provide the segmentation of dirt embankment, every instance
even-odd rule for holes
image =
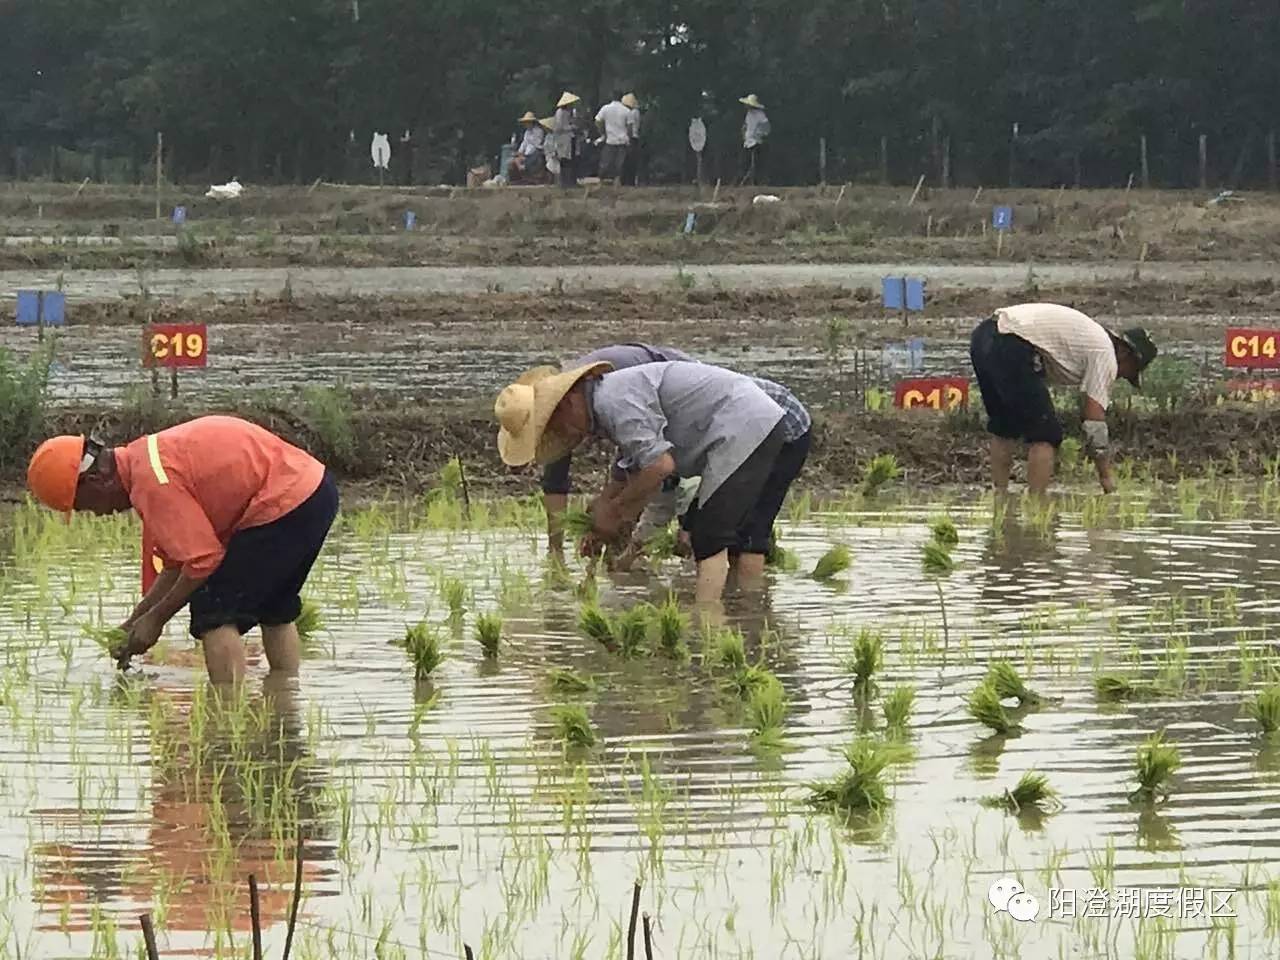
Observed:
[[[0,233],[15,238],[107,237],[106,245],[23,243],[0,246],[0,268],[66,267],[329,265],[362,266],[635,263],[825,263],[909,259],[945,260],[1197,260],[1280,259],[1280,195],[1253,194],[1215,205],[1201,192],[1144,191],[928,190],[912,200],[912,188],[866,186],[703,190],[694,187],[460,190],[320,186],[317,190],[251,187],[239,201],[204,200],[203,189],[171,187],[162,191],[162,208],[188,207],[185,227],[153,221],[155,197],[149,190],[91,186],[78,194],[64,185],[20,184],[0,194]],[[998,247],[991,223],[993,203],[1013,207],[1013,230]],[[408,209],[418,218],[415,231],[402,229]],[[780,197],[777,203],[752,203],[762,191]],[[689,212],[696,215],[692,234],[682,232]]]

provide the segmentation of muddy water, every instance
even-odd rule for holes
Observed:
[[[783,753],[752,751],[741,709],[705,668],[657,659],[622,661],[576,635],[573,591],[545,586],[536,534],[411,532],[367,518],[335,537],[310,587],[329,619],[297,687],[249,691],[273,729],[241,748],[269,778],[293,770],[284,806],[310,821],[305,900],[295,957],[459,956],[464,939],[486,958],[619,957],[632,881],[643,876],[642,910],[652,915],[659,957],[1273,957],[1278,949],[1267,888],[1280,855],[1275,824],[1280,752],[1259,742],[1239,706],[1263,677],[1275,615],[1280,536],[1251,495],[1183,494],[1176,503],[1143,505],[1126,523],[1086,527],[1069,506],[1050,523],[1015,517],[992,526],[989,506],[949,508],[962,527],[956,570],[943,584],[950,640],[943,642],[936,588],[918,572],[927,519],[947,505],[900,506],[877,514],[818,514],[785,526],[784,539],[806,570],[834,539],[852,543],[857,560],[845,586],[821,586],[796,574],[776,574],[763,597],[730,596],[727,614],[782,680],[791,699]],[[127,532],[92,539],[101,558],[78,563],[58,530],[47,535],[41,567],[4,565],[5,721],[0,727],[0,836],[4,836],[5,955],[102,956],[135,951],[139,910],[163,913],[162,955],[215,954],[213,901],[230,898],[238,948],[246,946],[244,875],[269,876],[267,953],[281,949],[291,863],[288,835],[278,848],[236,783],[207,786],[220,745],[211,734],[203,762],[160,763],[161,745],[188,741],[181,707],[202,689],[196,669],[152,665],[120,691],[79,623],[124,615],[135,570]],[[804,806],[805,785],[842,769],[832,751],[879,718],[879,697],[899,682],[917,686],[911,758],[891,775],[891,806],[882,819],[837,820]],[[964,700],[994,656],[1012,658],[1034,689],[1057,701],[1023,716],[1021,736],[995,739],[965,716]],[[409,622],[445,620],[439,577],[462,577],[473,596],[430,686],[416,685],[396,640]],[[596,676],[597,689],[581,699],[603,740],[595,749],[565,756],[552,736],[546,670],[558,665]],[[1163,727],[1185,761],[1167,803],[1148,809],[1128,802],[1136,744]],[[887,647],[879,695],[860,712],[840,664],[851,630],[882,629]],[[1055,816],[1018,818],[978,804],[1034,768],[1047,774],[1065,805]],[[689,574],[676,562],[602,584],[604,606],[689,593]],[[1047,917],[1052,892],[1109,890],[1111,908],[1146,889],[1142,919]],[[1165,679],[1171,690],[1150,703],[1100,705],[1091,682],[1100,667]],[[1002,876],[1015,877],[1042,905],[1037,923],[993,915],[986,893]],[[486,664],[470,633],[474,610],[505,610],[505,650]],[[1235,919],[1194,917],[1197,890],[1227,891]],[[1172,918],[1155,918],[1163,889],[1176,891]],[[216,857],[218,835],[237,852]]]
[[[275,295],[288,284],[296,295],[362,295],[385,296],[534,291],[628,288],[669,289],[677,282],[678,264],[539,267],[259,268],[251,269],[148,270],[144,274],[123,270],[77,271],[38,270],[0,271],[0,290],[10,299],[18,289],[53,287],[61,277],[64,289],[72,300],[110,300],[139,295],[141,278],[152,295],[167,298],[214,297],[231,298],[258,294]],[[734,265],[684,267],[684,271],[699,288],[762,290],[818,284],[853,288],[878,286],[883,276],[908,274],[949,286],[1016,290],[1027,283],[1026,263],[949,264],[896,263]],[[1147,280],[1193,282],[1196,277],[1218,280],[1255,280],[1275,277],[1279,269],[1275,263],[1233,261],[1213,264],[1168,262],[1143,264],[1142,275]],[[1133,265],[1120,263],[1035,264],[1035,277],[1044,285],[1130,280]]]

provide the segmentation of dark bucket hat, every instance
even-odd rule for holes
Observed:
[[[1118,332],[1109,330],[1110,335],[1117,341],[1127,346],[1133,353],[1137,362],[1137,370],[1132,377],[1127,378],[1136,387],[1140,387],[1140,375],[1157,356],[1158,350],[1147,331],[1139,326]]]

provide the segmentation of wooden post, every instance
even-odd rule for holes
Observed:
[[[250,905],[252,936],[252,952],[253,960],[263,960],[261,932],[261,924],[259,894],[255,875],[250,874],[249,879]]]
[[[1201,189],[1207,189],[1208,184],[1207,179],[1207,135],[1202,133],[1199,137],[1199,184]]]
[[[171,399],[177,400],[178,395],[178,372],[176,367],[171,367],[171,380],[170,391]]]
[[[951,143],[950,136],[948,135],[943,138],[942,158],[941,183],[942,190],[950,189],[951,185]]]
[[[155,219],[158,225],[161,219],[161,202],[160,198],[163,164],[163,133],[157,131],[155,165]]]
[[[887,136],[882,136],[880,140],[880,180],[883,186],[890,184],[889,167],[889,149]]]
[[[628,931],[628,936],[626,956],[628,960],[635,960],[635,940],[637,929],[641,891],[641,884],[637,881],[633,887],[631,910]]]
[[[474,960],[474,954],[472,948],[469,944],[464,943],[464,954],[465,960]]]
[[[1140,152],[1141,176],[1142,186],[1144,190],[1150,189],[1150,176],[1148,154],[1148,141],[1147,137],[1144,133],[1140,139]]]
[[[696,159],[696,182],[699,187],[703,184],[703,151],[695,151]]]
[[[925,175],[921,174],[914,190],[908,203],[908,207],[913,206],[921,191],[925,180]]]
[[[1275,130],[1268,132],[1267,141],[1268,172],[1269,188],[1274,191],[1280,183],[1280,177],[1278,177],[1277,158],[1277,144]]]
[[[819,181],[822,186],[825,186],[827,181],[826,174],[827,160],[826,137],[820,137],[819,142]]]
[[[718,178],[715,185],[711,202],[716,203],[718,199],[718,194],[720,190],[722,180]]]
[[[37,291],[37,315],[38,341],[43,343],[44,337],[44,291]]]
[[[296,851],[295,882],[283,953],[282,960],[288,960],[292,943],[300,904],[304,861],[303,856],[304,852],[302,831],[300,825]]]
[[[643,915],[643,931],[646,960],[653,960],[652,924],[650,915],[646,911]]]
[[[142,914],[139,919],[144,938],[145,947],[148,960],[159,960],[158,948],[150,914]]]

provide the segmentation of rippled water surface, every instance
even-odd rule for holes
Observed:
[[[263,681],[260,664],[241,704],[216,706],[176,624],[167,658],[120,683],[82,625],[121,621],[136,591],[136,532],[124,522],[66,527],[23,511],[4,518],[3,600],[4,678],[0,696],[0,871],[5,889],[0,926],[6,956],[136,956],[139,912],[154,914],[163,956],[245,954],[249,945],[248,874],[261,882],[268,955],[282,949],[299,819],[306,838],[303,898],[294,957],[460,957],[464,941],[481,957],[623,957],[633,881],[661,957],[1271,957],[1280,949],[1277,817],[1280,751],[1261,737],[1241,706],[1276,674],[1272,633],[1280,546],[1273,493],[1200,483],[1152,501],[1064,498],[1055,517],[973,500],[795,512],[782,533],[802,572],[772,574],[764,596],[729,595],[725,615],[785,686],[789,702],[781,751],[753,748],[747,714],[691,634],[692,659],[623,658],[578,635],[575,584],[548,580],[537,526],[448,531],[426,526],[419,507],[351,514],[333,538],[308,590],[326,616],[297,684]],[[886,773],[890,803],[881,816],[833,817],[804,803],[810,785],[848,767],[837,751],[859,732],[883,738],[882,700],[900,683],[916,687],[909,756]],[[1008,658],[1046,703],[1014,714],[1022,733],[998,738],[969,718],[964,704],[992,660]],[[605,608],[691,593],[689,572],[676,560],[599,582]],[[1136,746],[1161,728],[1182,756],[1166,803],[1131,803]],[[1063,806],[1047,817],[983,806],[1032,769],[1047,775]],[[857,695],[843,665],[853,636],[866,627],[884,635],[884,666],[871,695]],[[920,571],[929,520],[946,511],[961,527],[954,573],[935,582]],[[400,637],[422,619],[439,629],[446,657],[428,683],[416,684]],[[566,750],[556,737],[551,707],[583,703],[600,738],[595,748]],[[989,886],[1008,875],[1040,901],[1038,920],[1020,924],[988,905]],[[1102,671],[1155,682],[1153,699],[1100,704],[1093,682]],[[1109,892],[1108,917],[1050,916],[1052,891]],[[803,576],[832,542],[851,544],[855,565],[833,586]],[[505,616],[500,655],[486,662],[473,635],[477,611]],[[546,676],[555,667],[595,677],[587,694],[555,694]],[[447,579],[465,583],[464,617],[450,623]],[[1137,920],[1122,905],[1141,888]]]

